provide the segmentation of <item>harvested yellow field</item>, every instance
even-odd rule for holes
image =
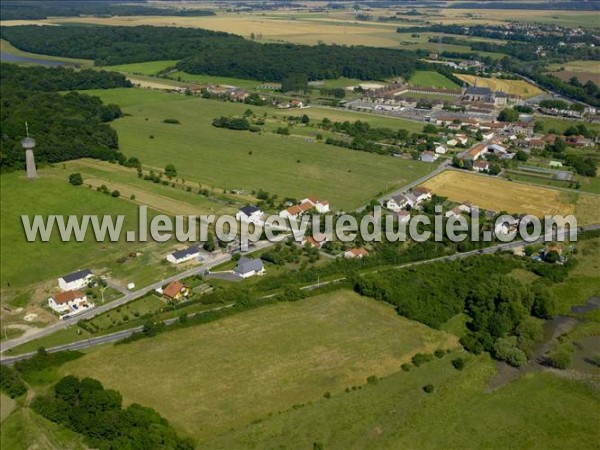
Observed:
[[[508,181],[500,179],[453,170],[448,170],[427,181],[424,186],[430,189],[436,194],[447,198],[452,201],[459,202],[469,202],[481,208],[498,212],[503,211],[514,214],[522,213],[540,216],[551,214],[558,214],[567,215],[575,212],[575,202],[569,201],[561,191],[543,187]]]
[[[456,76],[462,80],[472,85],[476,84],[480,87],[488,87],[493,90],[498,91],[502,91],[509,94],[516,95],[525,98],[533,97],[542,93],[543,91],[535,86],[523,80],[506,80],[494,78],[485,78],[472,75],[457,74]]]

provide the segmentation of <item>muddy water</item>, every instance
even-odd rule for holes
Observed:
[[[558,316],[544,323],[544,341],[534,346],[533,354],[528,364],[521,368],[515,368],[503,362],[497,362],[498,374],[491,379],[486,388],[487,391],[492,391],[501,387],[520,377],[524,373],[544,369],[542,362],[545,354],[551,349],[558,338],[572,330],[580,321],[576,318],[564,316]],[[573,369],[578,370],[585,367],[585,373],[596,374],[600,373],[600,369],[589,362],[591,357],[596,353],[600,352],[600,336],[592,336],[580,340],[581,344],[580,347],[576,347],[576,351],[573,356]],[[571,313],[586,313],[600,307],[600,297],[592,297],[583,305],[578,305],[571,308]]]

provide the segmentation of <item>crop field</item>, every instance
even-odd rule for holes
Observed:
[[[579,60],[558,64],[550,64],[547,69],[552,72],[552,74],[566,81],[567,81],[574,76],[578,78],[582,84],[588,81],[592,81],[597,84],[600,84],[600,62],[588,60]]]
[[[290,408],[296,404],[320,399],[325,392],[340,393],[348,386],[364,384],[369,375],[384,376],[393,373],[416,352],[455,347],[458,343],[455,337],[398,316],[391,307],[357,295],[349,291],[343,290],[291,303],[281,303],[260,308],[211,323],[173,331],[154,338],[118,346],[101,348],[64,367],[62,372],[97,378],[110,388],[116,388],[123,394],[125,402],[136,402],[153,407],[180,429],[200,440],[249,423],[258,418]],[[155,394],[159,390],[162,394],[159,399]],[[142,376],[145,383],[138,383]]]
[[[534,97],[542,93],[543,91],[531,84],[523,80],[506,80],[494,78],[484,78],[471,75],[457,74],[456,76],[473,86],[476,82],[478,87],[488,87],[493,90],[498,91],[503,91],[509,94],[517,95],[526,98]]]
[[[437,72],[429,71],[416,71],[409,81],[410,85],[421,87],[429,87],[441,89],[456,90],[461,89],[458,85],[443,75]]]
[[[129,116],[111,123],[119,135],[121,149],[126,155],[138,157],[144,165],[161,168],[170,163],[177,167],[180,177],[222,189],[243,189],[249,192],[261,189],[280,195],[301,198],[309,194],[329,200],[335,209],[353,209],[365,203],[379,193],[417,178],[434,169],[429,164],[344,149],[291,136],[282,136],[269,133],[253,133],[212,127],[212,119],[219,116],[241,115],[249,105],[209,100],[137,89],[117,89],[113,90],[87,91],[102,98],[108,103],[118,103]],[[314,121],[326,116],[333,120],[367,120],[373,124],[395,124],[398,129],[413,123],[385,118],[319,109],[308,108],[287,111],[283,114],[307,114]],[[275,115],[276,110],[270,108],[250,107],[257,114]],[[174,118],[181,122],[177,125],[162,123],[165,118]],[[414,123],[415,128],[422,129],[422,124]]]
[[[496,372],[495,363],[487,357],[470,357],[464,354],[452,354],[406,372],[399,372],[363,389],[346,393],[340,393],[298,409],[291,409],[279,415],[272,416],[209,441],[199,447],[211,449],[250,448],[309,448],[316,442],[327,448],[339,449],[360,448],[415,448],[440,449],[477,448],[500,449],[512,448],[517,441],[522,448],[550,448],[556,446],[567,448],[594,448],[597,435],[597,426],[600,416],[597,406],[600,397],[592,385],[547,373],[529,373],[495,392],[486,392],[486,383]],[[452,369],[450,359],[461,356],[467,360],[465,370],[459,371]],[[421,387],[430,382],[436,388],[432,394],[425,394]]]
[[[548,214],[576,214],[579,224],[600,222],[600,197],[592,194],[569,194],[556,190],[534,185],[530,185],[484,176],[451,170],[442,173],[424,183],[425,186],[433,190],[436,194],[447,197],[452,201],[461,202],[468,201],[482,208],[498,212],[503,211],[516,214],[523,213],[541,216]],[[586,205],[580,208],[585,215],[583,218],[579,218],[577,205]],[[595,206],[595,212],[584,213],[589,207]],[[566,198],[570,196],[576,198]]]

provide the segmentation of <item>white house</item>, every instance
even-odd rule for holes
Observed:
[[[86,287],[93,278],[92,272],[88,269],[84,269],[77,272],[66,275],[58,279],[58,284],[59,288],[63,291],[68,291],[80,289]]]
[[[263,275],[265,272],[264,266],[261,259],[254,259],[245,257],[241,257],[233,271],[235,274],[242,278],[248,278],[257,275]]]
[[[167,261],[174,264],[178,264],[194,259],[198,258],[200,255],[200,251],[198,247],[194,245],[182,250],[176,251],[166,256]]]
[[[329,202],[325,201],[320,201],[313,197],[312,197],[302,199],[297,205],[294,205],[280,212],[279,216],[286,219],[293,219],[295,220],[308,211],[314,208],[317,212],[321,214],[329,212]]]
[[[445,213],[445,217],[448,218],[453,217],[457,217],[461,216],[461,209],[458,207],[452,208],[454,209],[449,210]]]
[[[484,140],[488,140],[493,138],[494,137],[494,133],[493,131],[489,131],[482,134]]]
[[[429,151],[425,151],[420,155],[419,160],[423,162],[434,162],[438,159],[438,155],[436,153]]]
[[[48,300],[48,306],[61,315],[73,313],[78,314],[94,306],[92,303],[88,303],[86,295],[80,291],[76,290],[70,290],[53,295]]]
[[[416,197],[416,204],[418,204],[422,202],[427,200],[431,200],[432,196],[432,191],[429,189],[425,187],[417,187],[412,190],[412,194]]]
[[[239,210],[236,214],[236,220],[241,222],[252,223],[256,224],[260,223],[263,213],[261,209],[255,206],[250,205],[246,205]]]
[[[496,235],[501,235],[499,234],[507,235],[517,230],[519,224],[519,220],[518,220],[513,217],[508,217],[507,220],[501,223],[497,223],[494,230]]]
[[[398,212],[394,213],[394,217],[396,217],[399,224],[408,222],[409,221],[411,216],[409,211],[403,210]]]
[[[469,202],[464,202],[458,206],[458,209],[462,212],[469,214],[471,212],[472,208],[472,204]]]
[[[438,145],[435,149],[435,153],[438,154],[446,154],[447,150],[443,145]]]
[[[477,161],[473,163],[473,170],[477,172],[479,172],[488,171],[490,166],[489,162],[485,161],[481,160],[483,161]]]
[[[455,139],[451,139],[447,141],[446,144],[449,147],[456,147],[454,146],[458,145],[458,141]]]
[[[398,212],[404,208],[408,203],[408,201],[405,195],[401,194],[400,194],[388,199],[385,203],[385,207],[390,210],[396,212]]]

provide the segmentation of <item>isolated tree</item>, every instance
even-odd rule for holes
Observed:
[[[69,182],[71,185],[78,186],[83,184],[83,178],[81,174],[79,173],[74,173],[69,176]]]
[[[177,170],[173,164],[169,164],[164,168],[165,175],[171,179],[177,176]]]

